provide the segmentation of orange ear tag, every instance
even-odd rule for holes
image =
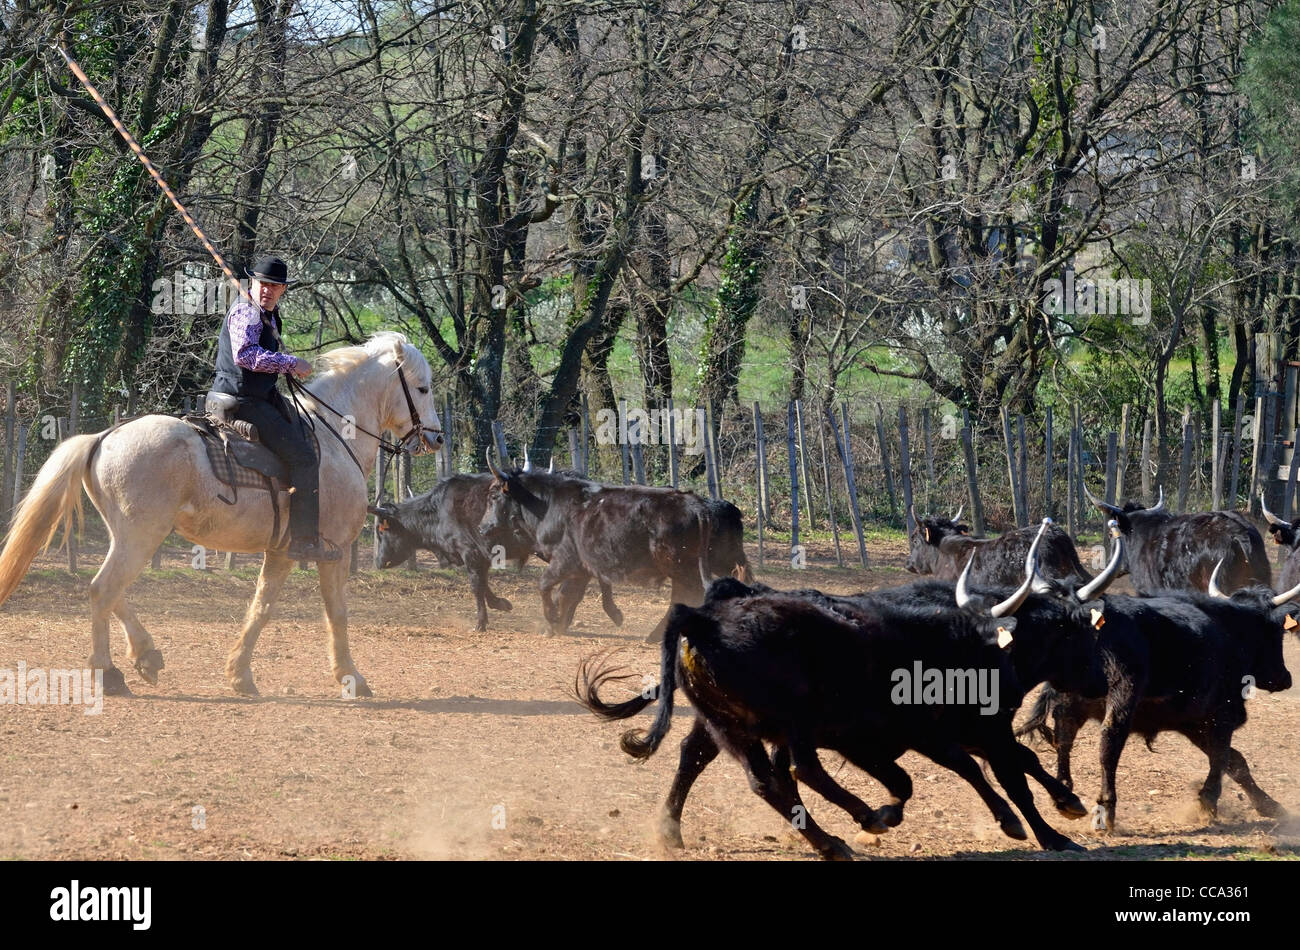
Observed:
[[[1296,621],[1293,615],[1287,615],[1284,625],[1284,629],[1290,630],[1300,626],[1300,622]]]
[[[999,647],[1005,649],[1013,642],[1013,638],[1009,630],[1002,625],[997,628],[998,637],[997,642]]]

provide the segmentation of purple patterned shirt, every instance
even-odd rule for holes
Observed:
[[[230,335],[231,350],[237,365],[248,370],[265,373],[290,373],[297,364],[297,358],[290,354],[273,352],[262,347],[259,342],[263,326],[261,308],[242,298],[231,309],[227,318],[227,329]]]

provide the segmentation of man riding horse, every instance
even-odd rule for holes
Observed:
[[[291,484],[289,523],[291,541],[287,554],[292,560],[324,562],[340,560],[342,552],[319,535],[319,462],[304,421],[275,388],[280,373],[301,379],[313,371],[309,361],[282,351],[282,320],[277,306],[289,284],[286,263],[274,256],[259,259],[248,275],[253,278],[249,294],[256,304],[241,296],[230,310],[220,333],[213,391],[237,398],[232,417],[255,425],[261,442],[285,463]]]

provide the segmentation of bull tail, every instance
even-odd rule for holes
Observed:
[[[695,613],[693,609],[677,603],[668,612],[661,650],[661,676],[657,689],[647,689],[639,696],[621,703],[606,703],[597,695],[600,687],[610,680],[631,678],[610,666],[602,659],[591,658],[584,663],[575,682],[575,690],[579,702],[598,716],[606,720],[626,719],[640,712],[657,699],[659,706],[650,729],[645,734],[635,729],[624,733],[620,740],[620,746],[625,753],[637,759],[647,759],[656,752],[670,728],[676,684],[676,667],[678,644],[683,629]]]
[[[1051,746],[1055,746],[1055,737],[1052,728],[1048,725],[1048,721],[1059,698],[1057,692],[1050,686],[1044,685],[1040,691],[1025,723],[1015,730],[1015,735],[1018,739],[1031,733],[1035,732]]]
[[[1249,573],[1251,582],[1265,586],[1271,586],[1272,580],[1271,566],[1262,537],[1252,528],[1252,535],[1249,544],[1238,541],[1243,553],[1244,558],[1249,565]]]
[[[732,573],[732,576],[747,585],[752,585],[755,581],[753,573],[747,558],[742,550]]]
[[[703,588],[706,592],[712,580],[712,575],[709,565],[709,556],[714,524],[712,512],[706,510],[701,513],[699,520],[700,532],[700,545],[698,553],[698,566]]]
[[[40,470],[33,485],[17,509],[0,554],[0,605],[6,601],[24,577],[36,556],[49,547],[62,523],[67,538],[82,522],[82,483],[91,459],[101,439],[101,434],[73,436],[60,443]]]

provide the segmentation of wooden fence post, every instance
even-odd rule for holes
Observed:
[[[10,521],[11,503],[14,493],[13,470],[15,446],[16,409],[17,389],[15,380],[11,379],[6,382],[6,405],[4,421],[4,442],[3,475],[0,485],[0,527],[6,527]]]
[[[442,447],[444,474],[448,477],[454,473],[452,444],[454,436],[453,431],[452,406],[450,394],[444,398],[444,409],[442,422],[444,434],[444,442]]]
[[[410,452],[404,451],[398,457],[398,464],[397,469],[398,475],[397,498],[399,502],[413,497],[412,478],[412,468],[413,460]],[[418,550],[413,547],[411,555],[404,565],[407,570],[418,570]]]
[[[1018,462],[1019,472],[1017,481],[1019,492],[1019,503],[1026,516],[1026,527],[1032,520],[1032,514],[1029,509],[1027,479],[1027,449],[1024,414],[1017,414],[1017,438],[1019,445],[1019,453]]]
[[[677,448],[678,433],[677,428],[678,421],[675,412],[674,400],[670,397],[667,402],[669,438],[668,455],[670,487],[677,489],[679,485],[679,468]]]
[[[833,503],[829,473],[829,463],[825,438],[825,423],[819,423],[818,427],[826,505],[836,551],[837,566],[843,567],[843,563],[838,526]]]
[[[634,478],[638,485],[646,486],[646,472],[643,445],[647,438],[646,424],[643,418],[638,417],[635,426],[635,433],[629,430],[630,451]]]
[[[805,430],[801,400],[794,400],[794,409],[798,435],[798,443],[799,465],[803,482],[803,496],[807,510],[807,518],[809,527],[814,529],[815,525],[814,490],[809,479],[809,469],[807,461],[807,453]]]
[[[714,425],[718,425],[716,413],[716,407],[713,400],[709,400],[707,407],[705,440],[706,454],[706,474],[710,496],[715,501],[721,499],[721,493],[719,467],[719,459]]]
[[[1254,417],[1251,459],[1251,477],[1249,490],[1247,496],[1247,512],[1257,512],[1257,497],[1261,483],[1261,456],[1264,428],[1263,424],[1264,410],[1264,396],[1257,396],[1255,402],[1255,413]]]
[[[1190,484],[1190,478],[1192,462],[1193,436],[1193,428],[1190,418],[1190,411],[1184,414],[1182,429],[1182,442],[1178,489],[1177,508],[1177,514],[1185,513]]]
[[[906,533],[910,533],[915,527],[911,515],[913,504],[913,488],[911,474],[909,435],[909,430],[905,406],[901,402],[898,409],[900,440],[900,476],[903,493],[904,525]]]
[[[963,451],[967,477],[968,502],[971,506],[971,519],[976,536],[983,536],[986,530],[978,482],[977,464],[973,447],[973,435],[967,413],[964,417],[965,424],[959,433]]]
[[[626,400],[620,399],[618,403],[619,421],[619,437],[622,466],[622,484],[626,485],[630,484],[630,449],[629,444],[630,434],[627,430]],[[708,465],[707,444],[706,446],[706,469]]]
[[[1079,528],[1075,495],[1076,491],[1076,482],[1075,475],[1078,451],[1077,438],[1077,430],[1071,425],[1068,436],[1067,463],[1067,487],[1066,504],[1067,532],[1077,545],[1078,544]]]
[[[1027,527],[1027,516],[1020,506],[1020,493],[1018,485],[1018,473],[1015,458],[1015,448],[1013,443],[1009,409],[1004,404],[1000,411],[1000,418],[1004,443],[1004,448],[1007,465],[1008,480],[1012,502],[1013,516],[1017,527]]]
[[[1241,451],[1241,437],[1244,414],[1245,399],[1244,394],[1239,393],[1235,407],[1234,424],[1232,439],[1231,472],[1229,480],[1229,494],[1224,506],[1228,511],[1237,508]]]
[[[1047,406],[1045,412],[1044,455],[1045,462],[1044,471],[1044,517],[1056,518],[1053,506],[1052,489],[1052,480],[1054,464],[1053,451],[1053,410],[1051,406]]]
[[[1131,428],[1131,405],[1126,403],[1122,405],[1120,437],[1118,448],[1118,463],[1116,477],[1116,496],[1117,503],[1121,502],[1127,497],[1126,490],[1126,479],[1132,435]]]
[[[1211,423],[1211,496],[1210,503],[1211,511],[1220,511],[1223,485],[1222,471],[1223,455],[1220,443],[1221,439],[1220,404],[1216,401],[1213,405]]]
[[[885,437],[883,422],[883,406],[877,401],[876,406],[877,410],[876,429],[885,483],[890,503],[891,516],[896,519],[898,515],[898,508],[888,447]]]
[[[931,424],[931,415],[929,407],[924,407],[922,411],[922,425],[927,478],[926,486],[927,492],[927,513],[934,510],[936,494],[934,460]]]
[[[1150,417],[1144,420],[1140,463],[1141,469],[1141,479],[1142,505],[1148,504],[1152,494],[1150,465],[1152,436],[1154,422]]]
[[[756,515],[758,550],[758,562],[761,567],[764,563],[765,484],[765,471],[762,463],[764,452],[764,444],[762,428],[762,421],[759,404],[756,400],[753,405],[753,411],[755,427],[756,475],[757,492]]]
[[[861,566],[867,567],[867,559],[863,528],[857,499],[856,484],[849,437],[849,418],[846,402],[841,402],[841,409],[844,425],[843,440],[841,436],[832,409],[827,407],[828,417],[844,471],[855,531],[859,547]]]
[[[759,403],[755,400],[753,407],[755,426],[757,474],[759,492],[758,517],[760,521],[768,521],[770,517],[770,494],[768,482],[766,462],[766,446],[761,413]]]
[[[78,388],[74,382],[72,390],[70,414],[66,420],[62,419],[58,420],[61,431],[61,441],[76,435],[76,406],[79,399]],[[74,525],[69,525],[65,538],[68,572],[75,575],[78,568],[78,540]]]
[[[384,487],[386,479],[387,456],[381,448],[377,450],[375,474],[375,505],[381,504],[384,498]],[[375,570],[380,568],[380,543],[378,527],[378,520],[377,518],[373,541],[373,552],[372,565]]]
[[[796,445],[796,420],[795,401],[789,401],[787,411],[787,444],[788,464],[791,481],[791,553],[790,563],[793,568],[798,560],[799,534],[799,483],[798,460]]]

